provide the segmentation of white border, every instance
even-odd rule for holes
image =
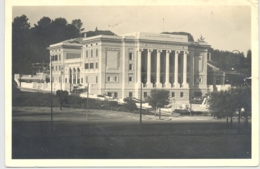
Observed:
[[[154,167],[165,166],[163,167],[172,166],[255,166],[259,165],[259,104],[258,63],[258,19],[257,21],[258,7],[257,0],[253,0],[249,1],[245,0],[206,0],[208,1],[200,0],[162,0],[158,1],[148,0],[127,0],[123,1],[113,0],[108,1],[106,0],[96,0],[94,1],[88,0],[24,0],[6,0],[5,3],[5,135],[5,165],[9,167],[55,167],[59,166],[64,167],[109,167],[142,167],[149,166]],[[11,45],[12,41],[11,40],[12,6],[77,6],[82,4],[91,6],[98,5],[108,5],[112,6],[117,5],[128,5],[126,6],[135,5],[159,6],[166,5],[209,5],[251,5],[252,17],[251,24],[251,30],[252,58],[253,62],[252,69],[253,75],[252,73],[253,81],[252,85],[253,93],[253,107],[252,112],[255,112],[252,119],[252,159],[221,159],[207,160],[203,159],[197,160],[188,160],[162,159],[158,160],[154,159],[150,160],[79,160],[12,160],[11,157],[11,114],[12,116],[11,99],[12,94],[11,91],[11,70]]]

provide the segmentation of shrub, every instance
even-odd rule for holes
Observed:
[[[127,103],[122,106],[123,107],[129,110],[129,111],[133,111],[137,109],[137,107],[134,101],[130,99],[126,99],[123,101],[127,101],[125,102]]]

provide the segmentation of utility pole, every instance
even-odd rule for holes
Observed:
[[[142,132],[142,82],[141,80],[140,93],[141,91],[140,96],[140,129]]]
[[[88,120],[89,111],[89,107],[88,103],[89,99],[89,83],[86,84],[88,84],[87,89],[87,109],[86,120]]]
[[[53,99],[52,96],[53,98],[52,93],[52,56],[50,56],[50,78],[51,92],[51,131],[53,131]]]

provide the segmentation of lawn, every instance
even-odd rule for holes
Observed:
[[[17,159],[123,159],[127,158],[134,159],[158,159],[162,158],[187,159],[191,158],[194,159],[206,158],[210,159],[231,158],[251,158],[251,133],[250,129],[242,128],[241,134],[236,131],[236,120],[233,128],[226,130],[225,119],[216,120],[211,117],[171,117],[165,113],[160,121],[157,116],[150,115],[144,115],[143,119],[142,132],[140,129],[139,118],[139,114],[124,112],[97,110],[91,110],[86,120],[86,111],[82,109],[65,109],[61,111],[57,108],[54,108],[53,115],[54,123],[52,132],[50,122],[50,108],[23,107],[23,108],[14,107],[12,117],[13,117],[12,128],[12,158]]]

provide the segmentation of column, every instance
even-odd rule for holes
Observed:
[[[169,56],[171,52],[171,50],[167,50],[166,53],[166,61],[165,76],[165,87],[167,88],[171,87],[171,84],[169,82]]]
[[[75,71],[76,77],[75,85],[76,83],[77,85],[78,73],[78,68],[76,68],[76,73]]]
[[[183,81],[182,86],[183,88],[187,88],[188,87],[187,80],[187,57],[188,51],[184,51],[183,54],[184,52],[183,57]]]
[[[147,87],[152,87],[151,78],[151,55],[152,49],[148,49],[147,52],[147,85],[146,83]]]
[[[156,76],[156,87],[158,88],[162,88],[162,84],[160,82],[160,64],[161,56],[160,58],[162,50],[157,50],[157,61]]]
[[[175,51],[175,59],[174,66],[175,64],[174,69],[174,86],[175,88],[179,88],[180,86],[180,84],[178,82],[178,56],[180,52],[181,51]]]

